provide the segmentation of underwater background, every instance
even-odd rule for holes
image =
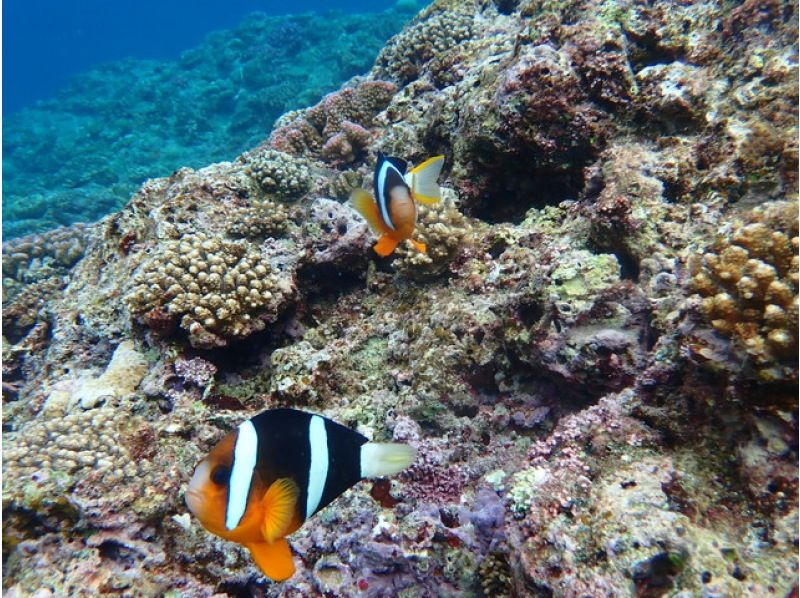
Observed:
[[[110,3],[95,1],[76,4],[40,1],[32,3],[10,3],[4,14],[3,183],[3,234],[8,238],[79,222],[91,222],[121,206],[146,178],[166,175],[181,166],[195,167],[232,157],[263,139],[281,113],[314,103],[345,80],[368,69],[382,45],[410,19],[417,4],[343,2],[299,2],[290,9],[306,14],[284,15],[287,6],[252,1],[194,6],[179,2]]]
[[[4,118],[4,212],[2,342],[2,597],[116,596],[177,598],[262,597],[792,597],[798,595],[798,298],[800,259],[798,215],[798,1],[769,0],[435,0],[412,11],[406,2],[376,12],[245,17],[169,56],[116,60],[76,75],[55,94]],[[260,413],[282,407],[328,417],[376,443],[395,442],[415,449],[412,465],[386,478],[360,481],[286,537],[296,571],[281,583],[266,578],[246,546],[209,533],[196,496],[191,514],[185,499],[194,472],[228,433]],[[378,206],[365,221],[350,196],[358,187],[370,194],[381,153],[417,165],[442,155],[441,202],[417,202],[412,237],[379,256]]]

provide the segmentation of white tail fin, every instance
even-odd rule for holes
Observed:
[[[437,181],[444,162],[444,156],[435,156],[418,165],[405,175],[406,181],[412,190],[415,200],[425,204],[437,203],[441,198],[441,191]]]
[[[361,446],[361,478],[381,477],[395,474],[409,466],[414,460],[416,456],[416,450],[409,445],[394,443],[373,443],[369,442]]]

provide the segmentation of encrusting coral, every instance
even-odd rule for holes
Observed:
[[[690,262],[691,288],[703,297],[702,308],[716,330],[733,338],[739,347],[749,355],[760,377],[766,381],[779,380],[796,374],[798,350],[798,272],[800,265],[798,254],[798,203],[784,202],[757,208],[728,224],[726,233],[722,235],[700,256],[694,256]]]

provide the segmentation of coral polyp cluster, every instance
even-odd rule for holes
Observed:
[[[295,199],[311,189],[312,179],[307,165],[301,160],[282,152],[266,149],[261,150],[245,154],[245,171],[256,183],[263,192],[274,195],[285,200]]]
[[[230,241],[205,235],[199,232],[184,240],[168,242],[135,276],[133,291],[125,298],[132,313],[142,318],[145,324],[163,333],[178,324],[187,331],[192,345],[209,347],[225,344],[227,339],[247,336],[255,330],[262,330],[268,321],[275,318],[278,307],[294,293],[293,281],[275,270],[262,253],[239,241]]]
[[[702,256],[696,256],[690,261],[691,287],[703,297],[702,307],[715,329],[733,338],[752,359],[761,376],[767,380],[784,377],[787,373],[780,369],[781,364],[790,369],[796,367],[798,315],[798,272],[800,265],[798,254],[798,205],[792,202],[785,202],[754,209],[743,217],[727,225],[727,233],[719,237]]]

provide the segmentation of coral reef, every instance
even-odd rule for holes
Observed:
[[[4,249],[4,340],[3,587],[8,596],[94,594],[190,596],[790,596],[797,593],[798,500],[797,333],[797,3],[573,2],[439,0],[426,8],[380,53],[373,68],[310,107],[285,113],[272,132],[237,159],[145,182],[123,209],[95,224],[8,243]],[[298,572],[280,585],[263,578],[242,547],[207,534],[186,512],[182,495],[194,466],[223,435],[262,409],[284,406],[309,408],[377,440],[409,443],[418,451],[415,463],[396,477],[359,483],[289,537]],[[387,259],[373,253],[374,234],[345,200],[351,187],[368,184],[378,150],[413,162],[444,153],[443,202],[419,208],[416,236],[429,246],[426,255],[402,245]],[[282,29],[275,37],[289,47],[296,32]]]

